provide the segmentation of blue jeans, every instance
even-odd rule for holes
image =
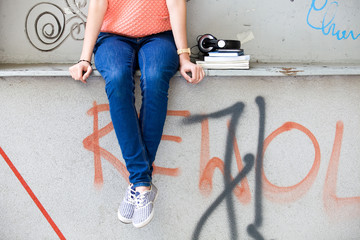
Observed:
[[[161,138],[167,110],[169,82],[179,68],[179,58],[177,54],[173,36],[171,31],[161,33],[152,35],[141,38],[131,38],[109,33],[100,33],[94,48],[95,64],[97,69],[105,80],[105,89],[109,102],[111,118],[127,169],[130,173],[129,180],[135,187],[142,186],[150,186],[152,179],[153,164],[155,157]],[[139,67],[141,72],[140,83],[142,98],[142,103],[139,116],[135,107],[134,85],[134,73]]]

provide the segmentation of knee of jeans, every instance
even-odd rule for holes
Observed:
[[[132,93],[134,85],[131,73],[128,72],[128,70],[120,69],[118,69],[109,73],[108,73],[105,79],[106,83],[105,89],[108,96],[109,97],[113,95],[117,97],[125,96]]]
[[[143,80],[141,86],[142,84],[142,90],[153,96],[167,96],[169,87],[169,81],[173,74],[172,74],[165,70],[155,70],[154,68],[154,70],[146,72]]]

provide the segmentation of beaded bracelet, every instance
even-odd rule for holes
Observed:
[[[78,63],[83,62],[84,61],[90,64],[91,67],[92,65],[92,63],[91,62],[87,60],[82,59],[77,62]]]

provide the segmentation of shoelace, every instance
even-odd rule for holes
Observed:
[[[130,188],[128,192],[129,193],[128,198],[127,200],[132,204],[136,204],[136,191],[134,189]]]
[[[141,193],[143,194],[139,194],[136,199],[136,205],[139,209],[139,207],[143,207],[147,204],[147,200],[146,195],[149,193]]]

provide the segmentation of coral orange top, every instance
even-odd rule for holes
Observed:
[[[108,32],[130,37],[142,37],[166,31],[171,29],[169,14],[166,3],[166,0],[108,0],[108,8],[105,14],[103,24],[101,28],[101,32]]]

